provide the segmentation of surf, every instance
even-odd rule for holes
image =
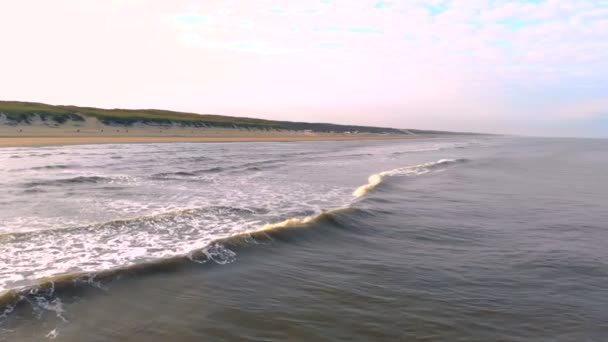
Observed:
[[[102,282],[127,274],[137,274],[170,268],[189,262],[204,263],[210,261],[220,264],[227,264],[236,260],[236,254],[227,247],[242,244],[246,244],[264,239],[278,231],[311,227],[328,220],[334,220],[337,216],[351,214],[354,210],[354,199],[347,206],[324,211],[307,216],[292,217],[279,221],[262,224],[255,226],[249,221],[241,221],[251,224],[252,228],[228,235],[217,234],[216,236],[197,240],[205,245],[200,247],[190,246],[177,247],[154,256],[130,260],[118,258],[124,262],[107,268],[107,263],[100,262],[96,268],[75,272],[61,272],[28,280],[25,285],[16,286],[8,284],[9,288],[0,291],[0,312],[33,296],[52,297],[57,290],[77,286],[100,287]],[[161,214],[114,221],[82,227],[68,227],[46,231],[32,231],[2,235],[0,239],[6,242],[15,240],[24,241],[37,236],[54,236],[58,234],[72,234],[76,231],[83,231],[96,235],[106,235],[110,238],[141,229],[142,225],[162,229],[167,225],[187,224],[193,219],[193,224],[198,224],[199,220],[209,219],[208,215],[215,217],[251,217],[259,214],[264,215],[269,213],[268,209],[261,208],[212,206],[208,207],[183,209]],[[370,175],[367,183],[357,188],[353,193],[355,199],[360,199],[375,189],[389,177],[402,176],[419,176],[466,162],[466,159],[442,159],[437,161],[389,170]],[[218,225],[226,222],[240,224],[238,220],[234,222],[218,220]],[[167,248],[161,245],[157,248]],[[211,235],[216,234],[210,230]]]
[[[354,198],[360,198],[366,195],[370,192],[375,189],[381,184],[382,184],[386,177],[403,176],[419,176],[436,170],[443,169],[456,164],[468,162],[468,159],[442,159],[435,162],[431,162],[417,165],[404,167],[378,173],[369,176],[368,183],[359,187],[353,193]]]

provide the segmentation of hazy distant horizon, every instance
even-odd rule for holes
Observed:
[[[564,138],[598,138],[603,139],[608,138],[608,136],[595,136],[573,135],[541,135],[529,134],[507,133],[484,131],[443,129],[435,127],[419,127],[415,126],[407,127],[374,124],[373,122],[369,123],[357,123],[349,121],[338,121],[320,120],[312,121],[303,119],[301,120],[296,118],[292,119],[288,119],[274,118],[266,116],[241,115],[229,113],[219,113],[200,111],[182,110],[171,108],[159,108],[146,106],[136,107],[97,106],[93,105],[68,103],[47,103],[39,101],[0,99],[0,101],[8,101],[25,102],[40,103],[58,106],[66,106],[87,107],[103,109],[150,110],[163,110],[170,111],[203,115],[216,115],[238,117],[244,117],[258,119],[263,119],[283,121],[295,121],[317,123],[325,123],[341,125],[348,125],[369,126],[391,128],[407,130],[410,129],[414,130],[443,131],[457,133],[473,133],[495,135],[506,135],[526,137]]]
[[[112,1],[7,1],[0,6],[0,38],[9,49],[0,58],[0,93],[4,100],[108,108],[149,108],[281,120],[520,135],[575,137],[608,137],[608,9],[607,0],[532,0],[498,1],[468,0],[384,1],[372,0],[268,1],[261,4],[242,1]]]

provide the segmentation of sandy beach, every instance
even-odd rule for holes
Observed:
[[[265,130],[229,128],[198,128],[163,125],[148,125],[140,124],[128,126],[111,126],[103,124],[94,119],[89,119],[84,122],[59,125],[52,125],[45,122],[39,121],[28,124],[10,125],[0,123],[0,147],[41,146],[62,145],[101,144],[177,143],[251,142],[325,141],[366,140],[411,139],[416,135],[410,134],[334,133],[326,133],[297,131]]]
[[[308,136],[244,136],[233,135],[231,136],[188,137],[180,136],[154,137],[148,136],[127,136],[105,137],[0,137],[0,147],[50,146],[55,145],[73,145],[96,144],[130,144],[153,143],[207,143],[230,142],[279,142],[302,141],[335,141],[358,140],[377,140],[400,139],[411,139],[411,136],[373,136],[369,135],[353,136],[330,135]]]

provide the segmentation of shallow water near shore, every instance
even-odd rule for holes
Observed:
[[[608,335],[608,228],[608,140],[546,139],[475,136],[447,136],[443,138],[388,141],[198,144],[100,145],[0,149],[0,293],[0,341],[146,341],[253,340],[276,341],[346,340],[509,341],[603,341]]]

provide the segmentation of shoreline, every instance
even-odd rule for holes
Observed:
[[[310,141],[352,141],[389,140],[416,139],[411,135],[405,135],[401,136],[395,135],[380,136],[372,135],[354,135],[350,136],[342,135],[312,135],[250,136],[226,135],[224,136],[118,136],[104,137],[94,136],[64,137],[54,136],[44,137],[40,136],[20,137],[0,137],[0,148],[21,147],[35,147],[50,146],[104,144],[141,144],[164,143],[220,143],[243,142],[287,142]]]

